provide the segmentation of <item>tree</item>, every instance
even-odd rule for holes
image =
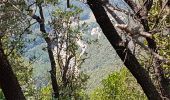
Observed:
[[[85,92],[84,91],[86,82],[88,78],[88,76],[80,70],[81,66],[84,62],[85,58],[85,51],[87,47],[87,43],[84,41],[86,41],[83,36],[85,32],[87,26],[84,22],[83,24],[79,23],[79,14],[80,14],[82,10],[79,8],[73,5],[70,5],[70,8],[65,9],[67,10],[60,9],[60,8],[56,10],[54,14],[51,26],[55,28],[51,34],[51,38],[53,39],[54,51],[54,55],[57,65],[58,73],[57,73],[59,84],[60,89],[61,99],[79,99],[84,98],[84,96]]]
[[[53,52],[52,51],[52,47],[51,49],[52,45],[52,42],[50,38],[48,37],[44,37],[45,40],[47,44],[47,48],[50,61],[51,65],[51,69],[50,73],[51,75],[52,87],[54,92],[54,96],[55,98],[59,98],[59,93],[58,84],[56,78],[56,64],[54,58]],[[47,33],[45,27],[44,21],[45,21],[42,8],[42,4],[41,6],[42,3],[41,2],[36,5],[40,8],[39,9],[40,16],[35,15],[33,12],[33,10],[30,10],[30,16],[38,22],[40,26],[40,30],[42,33],[42,34],[46,35]]]
[[[13,71],[5,54],[4,53],[1,42],[0,45],[0,57],[2,60],[0,62],[0,85],[4,94],[6,99],[11,100],[25,100],[25,98],[22,91],[17,79],[14,73],[13,72]]]
[[[39,2],[38,4],[36,1],[36,6],[38,6],[39,10],[40,16],[35,15],[33,10],[32,10],[30,5],[29,12],[29,14],[32,18],[36,20],[40,26],[40,31],[42,32],[42,36],[46,42],[47,44],[47,49],[49,56],[51,64],[51,71],[49,71],[51,75],[52,85],[54,93],[54,97],[57,98],[67,99],[68,98],[79,98],[83,95],[81,94],[80,96],[80,92],[83,93],[84,87],[85,84],[87,79],[87,75],[80,71],[79,70],[80,66],[81,66],[85,59],[85,58],[80,57],[84,55],[86,47],[86,43],[85,45],[82,40],[83,28],[86,25],[84,24],[83,23],[81,27],[78,22],[79,18],[79,14],[82,10],[81,11],[78,7],[67,4],[67,7],[71,7],[66,10],[67,11],[61,10],[59,7],[54,13],[53,11],[53,16],[50,16],[52,22],[50,23],[49,24],[51,28],[51,32],[47,32],[45,28],[45,19],[43,12],[43,2]],[[77,52],[79,48],[79,45],[82,50],[82,52],[81,53]],[[60,95],[61,97],[58,96]]]
[[[7,49],[10,51],[11,49],[11,52],[7,52],[7,50],[4,45],[3,43],[4,43],[2,38],[4,38],[6,36],[11,36],[11,34],[15,34],[15,32],[20,32],[12,29],[15,24],[16,20],[17,21],[19,20],[14,18],[19,15],[19,14],[14,11],[16,10],[10,10],[13,9],[13,8],[10,3],[11,2],[4,1],[2,2],[0,2],[1,13],[0,18],[1,22],[0,31],[1,34],[0,39],[0,57],[2,60],[0,62],[0,84],[3,92],[6,99],[12,100],[18,100],[20,99],[25,100],[25,98],[18,81],[13,71],[10,63],[8,58],[8,54],[9,56],[13,50],[13,47]],[[16,6],[19,3],[21,2],[16,2]],[[20,18],[22,17],[17,17]],[[10,18],[12,19],[7,19]],[[8,10],[8,14],[7,12]]]
[[[124,63],[125,65],[130,71],[140,85],[147,96],[150,100],[152,99],[159,100],[161,99],[161,96],[154,85],[151,78],[150,78],[149,74],[146,69],[143,68],[139,63],[137,59],[133,53],[128,49],[127,44],[129,42],[125,42],[121,40],[123,39],[121,38],[112,24],[106,12],[102,6],[105,6],[107,10],[108,8],[104,4],[109,2],[107,0],[103,1],[97,0],[88,0],[87,2],[94,14],[97,22],[100,26],[103,32],[113,47],[116,51],[119,56]],[[153,50],[151,49],[155,48],[155,42],[150,38],[150,34],[145,32],[139,32],[140,30],[136,30],[138,31],[137,33],[135,30],[127,29],[129,27],[125,25],[115,25],[119,28],[122,29],[125,33],[126,34],[130,34],[131,37],[136,40],[137,43],[141,46],[145,48],[145,50],[147,50],[157,59],[159,59],[159,61],[162,61],[161,57]],[[143,45],[138,41],[135,38],[135,36],[133,37],[134,34],[143,35],[143,37],[147,38],[147,40],[149,44],[150,49]],[[116,16],[114,17],[118,24],[122,24],[120,21],[118,16]],[[127,0],[131,8],[131,3],[133,7],[134,5],[133,1],[129,0]],[[131,13],[129,13],[129,12],[119,9],[118,10],[130,15],[131,17]],[[146,3],[149,4],[146,9],[148,9],[148,11],[151,4],[152,6],[152,2]],[[137,8],[133,8],[133,9],[138,11]],[[166,95],[162,95],[168,98],[166,93]],[[146,23],[142,24],[145,25]],[[148,26],[145,27],[147,28]],[[146,29],[144,30],[147,31]],[[146,20],[145,18],[144,20]],[[164,98],[163,96],[162,98]]]
[[[149,20],[147,19],[149,11],[150,11],[152,6],[154,5],[152,4],[158,2],[159,1],[153,2],[153,0],[146,0],[143,4],[143,6],[141,6],[141,10],[138,6],[133,0],[125,0],[125,1],[131,8],[137,16],[144,28],[145,33],[146,32],[149,32],[150,30],[149,24]],[[163,72],[163,68],[161,66],[161,62],[158,60],[160,59],[154,58],[154,68],[157,79],[159,82],[159,86],[161,89],[160,91],[162,96],[165,97],[170,97],[170,96],[167,95],[170,95],[170,93],[168,93],[169,89],[168,88],[168,84],[166,82],[166,78],[164,76]],[[148,43],[148,47],[156,52],[157,52],[157,45],[154,39],[147,37],[146,38],[146,39]],[[154,27],[156,27],[156,24],[157,23],[159,22],[157,21],[161,19],[158,18],[156,22]],[[168,0],[166,1],[164,7],[168,1]],[[159,4],[157,5],[161,5],[163,4]],[[161,9],[163,10],[162,7]]]
[[[53,46],[58,45],[62,45],[62,43],[60,44],[55,43],[56,41],[51,37],[49,36],[54,33],[48,33],[45,28],[45,20],[43,12],[42,5],[46,2],[42,2],[37,0],[37,2],[35,2],[27,7],[24,4],[21,6],[25,6],[22,12],[19,7],[14,5],[14,4],[18,5],[24,2],[5,2],[5,4],[9,5],[10,9],[15,8],[16,9],[11,12],[15,13],[18,18],[14,18],[15,21],[9,19],[4,20],[1,24],[5,25],[5,21],[9,22],[9,20],[14,24],[18,23],[23,19],[20,16],[21,13],[25,17],[26,14],[23,13],[23,11],[27,10],[29,11],[29,15],[34,19],[37,21],[40,26],[40,31],[42,32],[42,36],[45,41],[46,41],[47,45],[47,50],[48,52],[51,65],[51,71],[49,71],[51,75],[52,86],[54,97],[55,98],[59,98],[59,93],[68,97],[72,97],[77,98],[83,96],[84,91],[82,91],[84,88],[84,84],[86,83],[86,79],[88,78],[85,74],[81,72],[77,73],[75,72],[81,65],[84,60],[84,58],[82,59],[78,58],[76,54],[78,47],[77,43],[76,42],[78,37],[80,43],[81,39],[81,35],[82,33],[78,35],[74,34],[80,30],[79,29],[72,31],[69,25],[67,28],[62,30],[67,31],[67,36],[60,37],[61,40],[60,42],[62,41],[67,44],[67,48],[59,47],[57,48],[62,50],[67,49],[66,52],[66,58],[65,62],[62,57],[64,55],[59,53],[56,55],[54,55],[54,50]],[[7,47],[9,46],[4,46],[6,51],[8,51],[8,48],[12,48],[11,53],[10,51],[5,53],[9,56],[10,62],[14,68],[13,68],[19,78],[20,78],[21,73],[22,75],[21,69],[18,72],[17,68],[21,68],[16,56],[17,54],[21,55],[19,53],[22,48],[23,47],[17,47],[14,45],[18,45],[17,42],[10,41],[10,39],[13,35],[15,37],[14,40],[18,38],[18,34],[13,33],[14,31],[19,33],[23,31],[20,26],[20,25],[17,24],[17,27],[11,29],[11,25],[0,28],[2,29],[2,31],[10,30],[9,34],[11,34],[9,36],[5,35],[3,40],[5,40],[2,42],[11,46]],[[66,12],[66,16],[62,15],[58,15],[64,17],[60,20],[62,20],[60,24],[62,25],[62,23],[65,20],[72,19],[70,18],[75,16],[73,15],[80,13],[81,10],[76,8],[75,6],[76,11],[75,13],[71,11]],[[39,9],[40,16],[35,15],[31,9],[31,6],[35,4]],[[28,20],[28,23],[24,23],[30,25],[26,29],[25,28],[23,32],[27,34],[31,32],[25,32],[26,31],[30,31],[29,28],[32,24],[30,24],[30,20]],[[57,78],[56,67],[62,68],[58,70],[61,71],[62,75]],[[53,24],[50,26],[54,26],[56,32],[58,30],[56,26],[60,23],[52,23]],[[24,91],[27,95],[28,97],[27,90],[28,90],[25,84],[22,84],[24,88]],[[61,89],[59,91],[59,86],[57,81],[59,81],[60,82],[60,87]],[[23,34],[19,34],[19,39],[21,39]],[[67,90],[71,91],[69,93],[65,93],[62,91],[67,91]],[[61,83],[59,78],[63,78]],[[19,82],[23,83],[22,80],[21,78]],[[81,55],[85,54],[84,53],[84,49],[82,53]],[[62,59],[57,59],[58,58],[56,57],[61,57]],[[58,34],[54,34],[57,35],[56,38],[60,35]],[[23,67],[27,69],[27,65]],[[75,35],[70,35],[68,36],[69,33]],[[72,63],[72,70],[70,66]],[[75,65],[77,69],[73,68]],[[60,64],[62,61],[63,65],[61,65]],[[51,4],[51,1],[47,2]],[[5,11],[3,13],[7,15]],[[58,67],[56,64],[56,62],[59,66]],[[53,19],[55,20],[53,21],[57,20],[59,19]],[[24,24],[22,22],[19,24]],[[17,52],[13,52],[13,50],[15,51]],[[74,90],[74,93],[73,91],[69,90]],[[71,55],[69,54],[72,53]]]
[[[32,69],[21,63],[23,61],[22,54],[22,50],[24,46],[22,34],[28,34],[29,28],[32,24],[30,24],[31,20],[35,19],[39,26],[42,38],[44,39],[47,45],[47,50],[51,67],[50,73],[51,77],[53,93],[52,94],[54,98],[61,99],[88,99],[84,92],[85,86],[88,76],[79,69],[86,58],[85,53],[87,46],[86,42],[83,36],[84,28],[87,24],[79,24],[79,15],[82,10],[77,7],[70,4],[70,0],[67,0],[67,9],[63,10],[55,6],[58,9],[52,13],[51,20],[48,24],[52,30],[49,33],[46,29],[46,20],[43,7],[49,4],[56,3],[52,0],[45,1],[41,0],[33,0],[33,3],[27,6],[24,0],[14,1],[2,0],[4,1],[0,1],[0,7],[1,11],[0,18],[0,58],[3,58],[0,62],[0,85],[4,94],[7,99],[25,99],[23,93],[27,94],[25,87],[24,89],[26,83],[22,81],[29,82],[30,74],[32,73]],[[136,79],[142,88],[148,99],[160,100],[166,98],[166,99],[170,98],[169,79],[169,58],[170,58],[168,49],[170,47],[168,38],[167,31],[169,32],[169,17],[170,13],[169,8],[169,0],[164,3],[160,0],[155,1],[151,0],[147,0],[142,4],[138,4],[131,0],[124,0],[129,6],[130,10],[121,9],[110,4],[108,0],[89,0],[87,2],[94,14],[97,22],[100,26],[103,32],[113,47],[124,64]],[[51,88],[48,85],[35,92],[41,93],[37,95],[42,95],[46,92],[49,93]],[[130,40],[143,52],[139,53],[134,49],[128,47]],[[118,16],[115,10],[125,15],[128,19],[127,23]],[[116,24],[112,24],[106,12],[108,12],[115,20]],[[31,10],[32,6],[37,6],[39,14],[38,16],[37,11]],[[106,86],[112,87],[110,81],[105,81]],[[28,12],[32,19],[27,21],[28,16],[24,13]],[[139,40],[140,37],[145,38],[144,43]],[[119,92],[119,88],[116,88],[115,91],[108,91],[111,92]],[[21,79],[21,75],[25,75],[23,80]],[[23,88],[23,92],[19,84],[20,83]],[[28,69],[28,72],[21,72]],[[146,57],[142,59],[141,55]],[[141,60],[147,60],[147,63]],[[16,75],[20,81],[17,81]],[[124,37],[121,37],[122,33]],[[29,88],[30,85],[26,87]],[[146,56],[143,53],[146,53]]]

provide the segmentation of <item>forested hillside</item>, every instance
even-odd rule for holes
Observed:
[[[170,30],[170,0],[1,0],[0,3],[0,84],[0,99],[5,100],[148,100],[170,100],[170,46],[169,42]]]

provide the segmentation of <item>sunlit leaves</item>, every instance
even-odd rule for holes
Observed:
[[[134,79],[128,71],[127,69],[123,68],[124,69],[119,70],[121,71],[115,72],[110,75],[105,79],[102,82],[102,87],[96,89],[91,95],[90,100],[120,100],[120,99],[123,100],[146,100],[146,98],[144,94],[141,90],[140,87],[139,87]]]

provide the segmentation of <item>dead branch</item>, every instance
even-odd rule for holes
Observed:
[[[131,30],[133,29],[128,29],[128,26],[125,24],[116,24],[115,27],[117,27],[122,30],[129,34],[135,41],[135,42],[147,51],[148,51],[155,57],[164,62],[165,62],[169,61],[167,60],[155,52],[151,49],[146,46],[137,39],[139,38],[135,36],[138,35],[146,37],[151,37],[152,35],[146,32],[139,32],[135,33],[135,32]]]
[[[138,30],[134,29],[136,28],[132,29],[129,29],[127,24],[115,24],[115,27],[117,27],[122,30],[123,30],[131,36],[138,35],[145,37],[147,37],[152,38],[152,34],[148,33],[149,32],[145,32]],[[134,32],[134,30],[135,30],[135,31]]]

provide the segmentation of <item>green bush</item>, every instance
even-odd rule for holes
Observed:
[[[126,68],[123,68],[119,71],[115,72],[110,75],[105,79],[102,82],[102,87],[100,87],[96,89],[92,92],[90,96],[90,100],[147,100],[147,99],[142,90],[140,86],[139,86],[134,78]]]

